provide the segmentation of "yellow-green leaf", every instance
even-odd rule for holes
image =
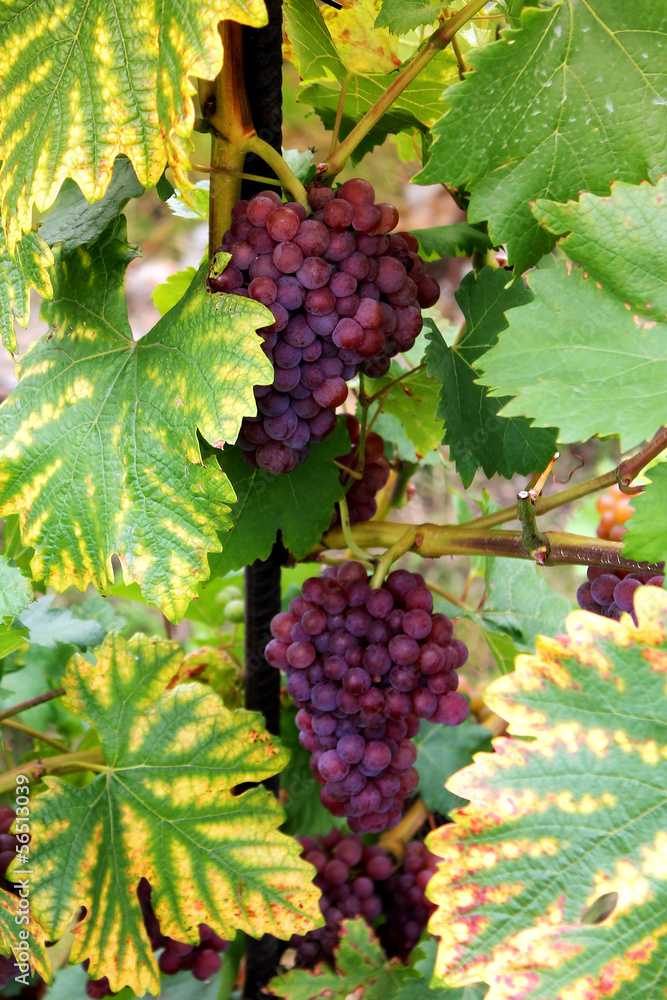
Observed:
[[[90,582],[103,591],[114,582],[112,555],[119,555],[126,582],[137,581],[146,596],[173,619],[182,615],[208,573],[207,552],[221,550],[217,531],[230,525],[227,504],[234,501],[234,491],[213,457],[203,462],[197,431],[216,448],[237,437],[242,417],[255,411],[252,385],[270,383],[273,371],[255,331],[273,321],[269,311],[249,298],[209,293],[205,286],[206,264],[198,271],[187,292],[142,340],[133,340],[123,294],[125,269],[137,250],[126,243],[123,217],[111,222],[97,243],[58,257],[53,271],[54,299],[43,306],[42,316],[52,326],[49,333],[27,351],[19,368],[19,384],[2,406],[0,442],[0,514],[19,514],[23,544],[36,550],[31,562],[32,576],[61,591],[72,584],[84,589]]]
[[[114,3],[96,0],[55,3],[51,0],[7,0],[0,7],[0,85],[3,113],[0,122],[0,197],[3,223],[11,251],[31,222],[33,205],[43,212],[52,204],[65,178],[72,177],[90,202],[102,197],[111,178],[114,159],[125,153],[133,163],[139,181],[146,187],[155,186],[168,161],[179,189],[188,186],[185,143],[194,125],[193,84],[190,77],[215,78],[222,64],[222,47],[216,24],[226,18],[257,27],[267,22],[263,0],[191,0],[186,5],[173,0]]]
[[[13,257],[10,255],[4,233],[0,228],[0,335],[4,346],[12,354],[18,349],[14,327],[14,320],[23,328],[27,328],[30,312],[30,290],[33,285],[44,298],[49,298],[53,292],[48,269],[53,263],[53,256],[51,250],[42,238],[34,232],[27,232],[16,244]]]
[[[198,683],[171,684],[182,668],[183,654],[177,644],[137,635],[130,640],[108,635],[93,665],[78,654],[69,661],[64,681],[66,706],[90,723],[99,737],[107,769],[83,788],[48,778],[48,791],[34,799],[31,818],[34,845],[31,905],[50,939],[57,940],[84,906],[87,912],[75,927],[71,963],[90,959],[90,977],[108,976],[113,991],[129,986],[139,995],[158,992],[159,976],[156,960],[146,932],[137,895],[138,882],[145,877],[152,887],[152,904],[164,934],[181,941],[197,942],[202,921],[228,940],[237,928],[257,937],[266,932],[285,939],[292,933],[304,933],[321,923],[312,867],[299,858],[300,844],[277,830],[285,816],[276,799],[260,786],[238,794],[237,787],[245,782],[258,782],[284,768],[289,754],[270,740],[259,715],[240,709],[230,713],[217,695]]]
[[[52,975],[50,962],[45,946],[43,930],[30,913],[29,895],[22,897],[11,894],[0,888],[0,952],[11,956],[16,964],[15,977],[24,978],[25,984],[29,982],[30,969],[39,974],[47,983],[51,983]],[[15,879],[20,888],[27,889],[29,893],[31,875],[22,875],[17,864]],[[26,861],[22,870],[30,869],[30,865]],[[18,881],[22,878],[28,881],[23,885]]]
[[[444,860],[429,884],[428,896],[439,905],[429,929],[441,938],[435,978],[451,987],[482,981],[490,985],[488,1000],[664,1000],[667,953],[667,711],[667,593],[656,587],[641,587],[634,593],[638,626],[627,614],[618,622],[579,610],[568,616],[566,637],[536,639],[536,654],[518,656],[516,672],[495,681],[487,691],[486,703],[508,722],[511,736],[494,739],[494,754],[477,754],[474,764],[453,776],[446,787],[471,803],[452,814],[455,821],[430,835],[427,846]]]

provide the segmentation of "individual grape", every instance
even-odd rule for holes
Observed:
[[[375,193],[371,184],[363,179],[357,178],[353,178],[343,183],[336,193],[337,197],[349,201],[353,206],[357,206],[363,203],[373,203],[375,198]]]
[[[614,592],[617,585],[620,582],[619,577],[614,574],[605,573],[595,579],[591,584],[591,594],[595,600],[600,605],[610,605],[614,599]]]
[[[627,531],[625,524],[633,514],[634,509],[631,505],[631,497],[623,492],[618,485],[614,485],[597,499],[596,508],[601,517],[597,530],[598,537],[614,541],[620,541]]]
[[[280,272],[287,274],[291,274],[298,271],[303,262],[303,254],[300,248],[295,243],[286,241],[278,244],[273,251],[272,259],[274,264]]]
[[[355,230],[361,233],[371,233],[375,231],[381,223],[382,217],[382,213],[380,208],[367,202],[363,202],[357,206],[354,212],[352,220],[352,225]],[[367,252],[363,246],[360,246],[363,252]]]
[[[343,197],[339,196],[324,205],[323,214],[323,222],[332,229],[344,229],[348,227],[352,224],[355,209],[353,205]]]
[[[266,230],[273,240],[279,243],[290,241],[297,235],[301,224],[299,217],[295,212],[285,206],[274,209],[267,218],[266,223]]]
[[[272,212],[276,210],[276,205],[274,200],[268,195],[260,194],[251,199],[248,203],[246,211],[248,221],[254,226],[259,227],[265,227],[268,219]]]

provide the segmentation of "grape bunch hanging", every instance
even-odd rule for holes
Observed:
[[[469,712],[468,702],[458,691],[457,669],[465,663],[469,652],[463,642],[453,638],[452,622],[443,614],[433,614],[433,599],[420,575],[401,570],[392,571],[383,587],[371,590],[370,579],[361,563],[350,561],[305,581],[300,595],[291,600],[288,611],[277,614],[270,625],[274,637],[265,648],[267,661],[287,674],[287,691],[299,707],[296,718],[300,742],[311,754],[310,767],[321,785],[320,800],[335,816],[347,816],[350,828],[356,833],[377,833],[395,826],[400,819],[403,801],[415,790],[419,777],[414,767],[417,751],[413,741],[423,719],[452,726],[463,723]]]
[[[346,415],[346,424],[352,447],[349,453],[338,457],[339,464],[357,474],[358,478],[354,479],[349,473],[343,472],[341,478],[345,488],[350,524],[371,520],[377,512],[376,496],[387,484],[390,474],[390,467],[385,455],[385,444],[381,436],[372,431],[365,436],[363,455],[359,454],[360,442],[360,423],[354,416]],[[332,519],[332,527],[340,523],[340,512],[337,506]]]
[[[277,193],[268,190],[234,205],[231,225],[218,249],[230,253],[231,260],[220,276],[209,275],[210,290],[251,297],[266,306],[274,316],[274,324],[258,331],[263,339],[263,349],[275,368],[272,386],[255,387],[258,416],[244,418],[238,441],[246,463],[273,473],[289,472],[308,457],[310,445],[324,439],[336,426],[335,410],[347,399],[347,384],[360,370],[375,378],[388,372],[391,357],[412,347],[422,327],[421,309],[436,304],[440,287],[425,271],[416,240],[410,233],[390,233],[398,223],[398,212],[391,204],[376,204],[373,186],[361,179],[350,179],[335,190],[325,187],[310,189],[311,216],[298,202],[283,203]]]
[[[377,931],[387,955],[407,960],[410,952],[421,936],[435,906],[426,899],[425,890],[439,860],[419,841],[407,843],[402,863],[397,866],[391,856],[381,845],[365,846],[360,836],[352,834],[346,835],[335,829],[322,838],[297,837],[303,848],[302,857],[314,866],[317,873],[313,883],[321,890],[320,908],[326,924],[302,936],[294,935],[289,944],[296,949],[296,965],[310,969],[323,961],[334,964],[334,951],[340,940],[340,926],[344,919],[363,918],[369,926],[378,923]]]

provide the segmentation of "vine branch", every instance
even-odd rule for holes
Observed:
[[[461,10],[432,33],[424,45],[397,75],[383,94],[331,154],[326,162],[319,165],[318,174],[331,178],[341,171],[353,151],[368,134],[377,122],[406,88],[435,56],[449,45],[459,29],[486,5],[487,0],[470,0]]]
[[[55,698],[61,697],[66,693],[65,688],[61,687],[45,693],[44,693],[4,710],[0,712],[0,722],[29,709],[49,701]]]
[[[13,729],[33,738],[34,739],[51,746],[63,753],[68,753],[69,747],[65,744],[21,723],[17,722],[12,719],[4,719],[0,724],[6,727]]]
[[[39,781],[42,777],[50,775],[60,775],[82,771],[108,771],[104,763],[104,757],[101,749],[97,748],[91,750],[60,754],[56,757],[32,760],[0,775],[0,795],[15,790],[17,775],[23,775],[30,781]]]

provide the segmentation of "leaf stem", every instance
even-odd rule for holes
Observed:
[[[381,586],[389,569],[399,558],[413,547],[417,543],[418,535],[418,526],[410,526],[398,540],[392,545],[387,550],[379,559],[377,566],[370,585],[371,589],[379,589]]]
[[[667,428],[661,428],[650,442],[634,456],[621,462],[616,468],[603,475],[545,498],[541,496],[537,501],[536,510],[537,516],[548,513],[553,510],[587,496],[606,489],[616,484],[629,485],[642,470],[648,464],[667,447]],[[511,506],[468,522],[468,526],[479,528],[489,528],[506,523],[516,518],[516,506]]]
[[[458,607],[464,611],[474,611],[463,601],[444,588],[436,584],[426,581],[426,587],[432,592]]]
[[[6,727],[18,731],[52,747],[62,753],[69,753],[69,746],[44,734],[30,727],[11,719],[3,719],[0,724]]]
[[[416,544],[410,549],[425,558],[438,558],[444,555],[497,556],[519,559],[530,559],[520,531],[486,529],[473,522],[468,522],[464,525],[447,525],[423,524],[414,526],[417,532]],[[555,531],[544,533],[549,545],[549,553],[544,565],[592,565],[638,572],[662,572],[663,563],[648,563],[623,558],[621,554],[624,543]],[[347,539],[339,526],[325,533],[320,546],[313,550],[312,557],[324,549],[338,549],[349,547],[350,538],[357,547],[377,548],[389,548],[405,534],[406,525],[392,522],[371,521],[359,523],[347,531]]]
[[[195,172],[209,174],[220,173],[224,173],[234,177],[238,177],[242,180],[248,180],[270,185],[278,186],[282,186],[281,181],[277,179],[249,173],[237,171],[233,171],[222,167],[215,167],[193,164],[189,168]]]
[[[77,751],[49,758],[37,759],[22,764],[0,775],[0,794],[4,794],[13,790],[16,785],[16,779],[19,775],[27,777],[31,781],[39,781],[45,776],[66,774],[81,771],[90,771],[109,770],[104,764],[104,757],[101,749],[97,748],[85,751]]]
[[[485,6],[487,0],[470,0],[463,8],[431,34],[425,44],[413,57],[396,76],[388,88],[368,111],[329,157],[327,162],[318,166],[318,173],[331,178],[341,171],[350,155],[399,96],[433,58],[451,42],[457,31]]]
[[[0,722],[29,709],[58,697],[62,697],[66,693],[65,688],[61,687],[42,694],[4,710],[0,712]]]
[[[331,157],[335,150],[338,143],[340,129],[344,108],[345,99],[349,85],[353,75],[352,72],[348,72],[345,77],[341,85],[341,89],[338,102],[333,130],[329,155]]]
[[[406,371],[402,374],[391,381],[385,386],[372,395],[366,397],[369,405],[390,391],[395,386],[414,373],[426,368],[426,363],[424,362]]]
[[[380,837],[379,844],[393,855],[398,860],[402,860],[405,846],[416,834],[428,818],[428,811],[421,799],[417,799],[395,828],[386,832]]]
[[[359,546],[352,535],[347,502],[344,496],[338,501],[341,521],[341,530],[345,545],[340,547],[347,547],[354,555],[363,560],[375,564],[375,560],[371,558],[367,551]]]

